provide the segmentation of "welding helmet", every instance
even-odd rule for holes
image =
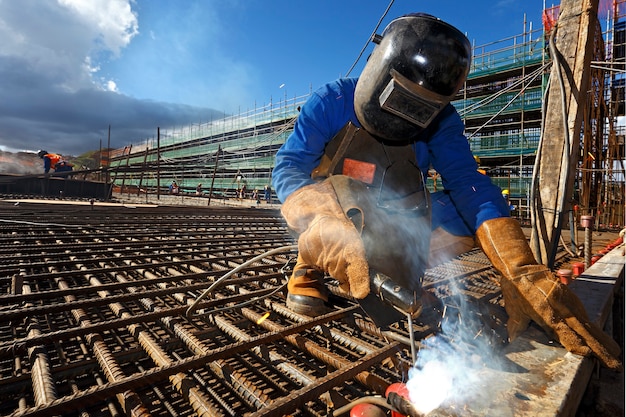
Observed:
[[[385,29],[382,35],[374,35],[373,42],[377,44],[367,62],[357,82],[354,101],[356,115],[363,128],[376,137],[392,141],[406,141],[414,139],[437,115],[452,99],[465,82],[471,64],[471,46],[469,40],[457,29],[433,16],[419,13],[402,16],[393,20]]]
[[[47,154],[48,154],[48,152],[44,150],[40,150],[38,153],[38,155],[41,159],[42,158]]]

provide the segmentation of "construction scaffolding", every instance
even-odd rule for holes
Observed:
[[[523,34],[473,47],[473,62],[467,81],[453,102],[463,119],[472,152],[480,159],[480,165],[498,186],[509,191],[510,200],[515,208],[513,215],[524,222],[530,219],[529,202],[535,157],[541,137],[544,103],[551,65],[546,36],[558,16],[558,6],[543,10],[544,24],[533,29],[532,23],[525,22]],[[158,130],[157,137],[114,151],[111,157],[111,169],[116,186],[129,193],[162,193],[174,179],[183,193],[193,194],[200,183],[208,198],[237,198],[245,186],[249,197],[252,192],[271,185],[271,176],[276,152],[291,133],[301,105],[307,100],[306,95],[282,100],[244,113],[172,130]],[[581,142],[580,156],[573,201],[569,202],[576,216],[594,214],[598,228],[621,228],[624,224],[624,141],[626,121],[624,99],[626,19],[624,9],[626,0],[614,0],[601,23],[592,69],[593,73]],[[440,179],[435,175],[427,179],[430,189],[443,189]]]
[[[300,107],[309,95],[283,100],[239,114],[204,123],[194,124],[186,128],[167,130],[157,129],[158,136],[111,152],[111,170],[114,176],[114,183],[128,192],[145,193],[165,192],[172,181],[176,181],[183,193],[195,193],[198,184],[202,184],[203,194],[219,198],[236,198],[243,186],[250,191],[270,186],[275,153],[285,141],[292,129]]]

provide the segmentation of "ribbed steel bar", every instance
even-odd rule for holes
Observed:
[[[187,399],[198,416],[205,417],[219,417],[223,415],[222,412],[213,406],[209,398],[195,384],[185,373],[180,372],[169,376],[172,385]],[[174,362],[169,355],[160,345],[141,324],[132,324],[127,327],[130,334],[132,334],[152,359],[156,366],[166,366],[170,365]],[[132,316],[123,304],[119,303],[113,303],[108,306],[119,318],[126,318]],[[90,279],[93,285],[98,286],[101,282],[95,278]],[[100,296],[104,298],[108,297],[108,292],[101,291]],[[132,288],[127,289],[132,293],[136,292],[136,289]],[[118,274],[118,280],[122,279]]]
[[[276,252],[249,263],[252,258],[295,243],[277,210],[191,207],[97,207],[22,203],[10,206],[0,201],[0,394],[0,414],[17,416],[86,415],[98,417],[137,412],[158,416],[217,415],[222,416],[294,414],[326,416],[335,408],[362,396],[381,394],[391,382],[405,380],[410,364],[408,329],[401,323],[384,330],[377,328],[354,301],[332,293],[333,313],[312,319],[299,316],[285,308],[285,293],[278,290],[286,278],[282,270],[294,254]],[[425,278],[425,288],[444,298],[450,296],[453,282],[473,297],[488,300],[498,306],[497,279],[486,260],[476,252],[448,269],[433,269]],[[33,386],[35,372],[28,350],[39,349],[48,355],[44,365],[57,395],[37,402],[34,395],[46,385]],[[234,269],[238,269],[199,303],[195,315],[186,316],[187,309],[212,285]],[[420,323],[415,334],[424,338],[437,330]],[[39,323],[39,332],[29,332],[28,323]]]
[[[339,369],[344,367],[348,367],[351,362],[349,359],[344,358],[329,350],[313,342],[309,339],[300,335],[285,336],[285,340],[312,355],[317,359],[322,361],[333,369]],[[383,394],[390,383],[367,371],[357,373],[356,378],[359,382],[377,392]],[[267,320],[260,321],[262,315],[255,312],[249,309],[243,308],[242,313],[245,317],[254,322],[259,322],[262,327],[274,332],[280,331],[284,328],[271,320]]]
[[[278,332],[272,332],[259,337],[254,337],[248,341],[214,350],[207,354],[193,356],[165,366],[155,368],[127,377],[122,380],[106,384],[100,387],[92,387],[77,394],[58,399],[47,404],[12,413],[11,416],[49,416],[64,411],[71,411],[76,409],[86,402],[93,401],[101,401],[119,392],[157,382],[175,373],[188,371],[202,366],[207,362],[226,358],[246,351],[260,344],[273,342],[293,334],[301,332],[309,328],[327,321],[341,318],[351,311],[346,310],[328,314],[299,325],[293,325]]]
[[[124,377],[124,373],[105,342],[99,333],[90,333],[85,337],[104,374],[108,381],[113,382]],[[142,402],[136,393],[129,390],[125,392],[116,394],[116,397],[120,405],[127,415],[140,417],[150,415],[149,411]],[[73,309],[72,313],[77,323],[81,326],[88,326],[91,320],[83,309]],[[69,288],[68,283],[62,278],[57,278],[58,287],[63,290]],[[70,294],[64,297],[69,302],[74,301],[75,297]],[[76,264],[77,268],[83,268],[80,264]],[[77,389],[72,391],[76,393]]]

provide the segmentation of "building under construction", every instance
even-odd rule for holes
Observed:
[[[159,131],[156,138],[118,150],[103,173],[118,189],[114,199],[59,198],[42,200],[4,194],[0,201],[0,416],[154,416],[259,417],[263,416],[440,417],[473,416],[499,417],[542,416],[556,417],[624,415],[624,373],[600,368],[597,358],[570,353],[534,322],[514,341],[508,341],[507,320],[499,273],[478,247],[425,271],[420,288],[439,302],[435,308],[394,308],[377,293],[360,302],[347,295],[330,275],[324,279],[329,291],[329,313],[314,317],[297,314],[286,307],[286,285],[294,267],[298,249],[276,204],[260,204],[235,198],[245,185],[249,192],[270,185],[275,152],[287,138],[306,96],[281,101],[243,114],[174,131]],[[535,159],[541,155],[544,98],[549,86],[546,29],[527,30],[523,35],[475,48],[472,73],[455,103],[466,124],[468,140],[481,166],[501,188],[510,190],[519,218],[528,219]],[[593,62],[594,82],[582,134],[574,197],[581,213],[595,213],[602,224],[621,224],[624,215],[623,132],[624,98],[624,18],[616,13],[597,40],[599,58]],[[584,246],[559,245],[551,266],[561,283],[580,299],[589,318],[623,348],[619,359],[624,363],[624,241],[618,234],[599,230],[587,216],[574,233],[585,233]],[[424,401],[408,402],[405,390],[422,376],[418,390]],[[382,306],[383,318],[368,314],[367,302]],[[173,179],[183,188],[180,195],[165,195]],[[428,179],[431,189],[442,187],[435,172]],[[204,196],[195,196],[197,184],[202,183]]]
[[[515,208],[514,216],[526,220],[530,217],[529,211],[533,168],[539,146],[544,118],[543,109],[551,64],[547,35],[558,13],[558,6],[544,11],[544,25],[534,29],[531,23],[525,23],[526,30],[522,34],[473,48],[473,60],[469,77],[453,103],[463,118],[470,146],[481,166],[498,186],[507,191]],[[115,184],[130,193],[166,191],[171,181],[176,181],[184,192],[193,193],[200,183],[207,194],[217,198],[235,198],[244,186],[249,198],[254,190],[270,186],[275,153],[290,134],[300,107],[309,96],[285,97],[277,102],[222,119],[188,126],[177,130],[159,130],[156,138],[136,143],[112,152],[110,166]],[[574,198],[568,205],[579,215],[595,215],[598,226],[620,228],[624,223],[624,137],[625,133],[624,70],[626,19],[623,14],[624,4],[622,0],[614,3],[596,37],[591,82],[581,137],[580,156],[575,183]],[[431,190],[443,187],[434,172],[427,182]]]

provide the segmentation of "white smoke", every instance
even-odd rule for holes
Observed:
[[[480,312],[476,311],[477,305],[468,304],[459,289],[451,282],[452,291],[458,295],[451,297],[458,304],[453,308],[444,309],[441,333],[423,340],[415,366],[409,372],[409,379],[406,384],[409,392],[409,398],[416,410],[425,415],[436,409],[443,409],[449,407],[458,411],[465,407],[485,407],[497,396],[499,384],[495,382],[493,369],[504,369],[505,360],[497,352],[499,345],[495,345],[488,324],[482,322]]]

